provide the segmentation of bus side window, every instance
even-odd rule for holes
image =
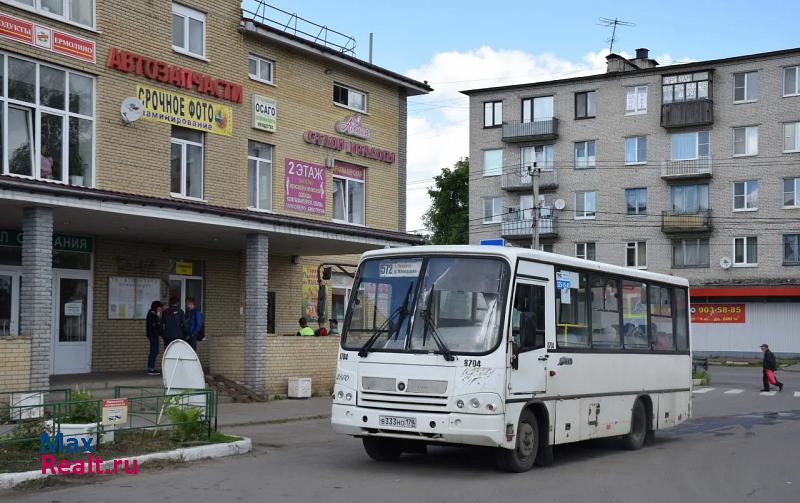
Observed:
[[[677,351],[685,351],[689,350],[689,344],[687,328],[688,328],[687,317],[688,308],[687,301],[687,293],[684,288],[674,287],[675,299],[675,304],[673,312],[675,319],[675,332],[677,347]]]
[[[515,293],[512,315],[512,334],[514,341],[519,347],[519,353],[523,352],[543,348],[545,344],[545,286],[525,284],[518,284]]]

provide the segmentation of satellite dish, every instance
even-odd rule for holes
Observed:
[[[554,201],[554,207],[558,210],[562,210],[565,208],[566,204],[564,200],[559,198]]]
[[[127,97],[122,102],[120,111],[122,116],[123,121],[127,124],[129,124],[141,118],[144,108],[142,103],[137,97]]]
[[[182,340],[175,340],[166,347],[162,359],[162,378],[168,395],[173,388],[179,390],[194,389],[205,389],[205,384],[204,373],[198,357],[196,353],[188,343]]]
[[[730,257],[725,256],[720,259],[719,263],[721,268],[725,270],[726,270],[732,267],[732,261]]]

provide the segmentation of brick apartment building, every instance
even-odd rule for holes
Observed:
[[[317,313],[317,271],[319,263],[355,263],[357,254],[370,249],[419,243],[418,238],[405,233],[406,97],[431,92],[429,86],[354,57],[354,40],[327,28],[316,40],[298,17],[292,31],[275,27],[283,12],[260,2],[249,2],[257,11],[243,10],[238,1],[183,0],[34,2],[29,0],[1,0],[0,7],[0,107],[3,149],[0,154],[0,389],[47,389],[49,374],[145,369],[147,347],[143,319],[151,301],[194,296],[206,315],[206,338],[198,349],[206,370],[245,382],[258,391],[285,393],[285,378],[300,353],[311,355],[304,371],[322,385],[331,380],[339,338],[307,340],[279,337],[296,332],[298,317],[342,316],[351,278],[337,269],[329,284],[326,313]]]
[[[531,246],[534,211],[531,168],[540,169],[539,222],[540,245],[545,251],[687,277],[692,285],[694,350],[718,354],[755,354],[764,340],[779,353],[800,353],[800,185],[800,48],[662,67],[641,48],[633,60],[609,54],[607,73],[559,80],[464,91],[470,97],[470,242],[476,244],[485,239],[504,239],[507,245]]]

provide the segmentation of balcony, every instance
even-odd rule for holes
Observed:
[[[712,159],[709,157],[702,157],[697,159],[683,160],[670,160],[662,162],[661,177],[665,179],[706,178],[712,176]]]
[[[508,173],[504,173],[502,176],[501,188],[509,192],[522,191],[532,191],[532,178],[527,172],[527,168],[524,167],[519,170],[514,170]],[[558,188],[558,179],[556,170],[551,167],[549,168],[542,168],[540,172],[539,183],[540,190],[553,190]]]
[[[663,211],[661,228],[663,233],[692,233],[696,232],[705,233],[712,231],[712,213],[710,209],[708,210],[701,210],[689,212]]]
[[[503,141],[508,143],[532,141],[540,141],[553,140],[557,138],[558,120],[555,118],[544,120],[539,120],[531,122],[521,122],[503,123],[502,136]]]
[[[661,111],[661,126],[665,128],[676,128],[707,125],[713,124],[713,101],[708,99],[695,100],[669,103],[662,104]]]
[[[501,228],[501,236],[506,239],[523,238],[531,238],[533,233],[533,222],[532,218],[519,218],[515,212],[506,216],[503,220]],[[539,220],[539,238],[553,238],[558,237],[557,222],[556,218],[552,215],[547,217],[541,217]]]

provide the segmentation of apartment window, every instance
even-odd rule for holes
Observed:
[[[254,55],[249,55],[248,60],[248,74],[251,79],[270,84],[273,84],[273,70],[274,62],[270,60]]]
[[[581,169],[594,168],[596,160],[595,149],[595,140],[590,141],[576,142],[574,146],[575,169]]]
[[[800,265],[800,234],[790,234],[788,235],[783,235],[784,258],[783,261],[785,265]]]
[[[796,122],[792,123],[784,123],[784,152],[796,152],[800,151],[800,122]]]
[[[483,163],[484,161],[483,172],[484,176],[493,176],[502,174],[503,169],[502,162],[503,149],[492,149],[483,151]]]
[[[575,207],[575,219],[594,219],[596,214],[596,191],[580,191],[575,193],[575,198],[576,202]]]
[[[553,243],[541,243],[540,246],[540,250],[546,252],[550,253],[554,253],[554,247]]]
[[[692,101],[699,100],[710,99],[710,72],[706,71],[676,75],[664,76],[662,79],[662,102],[666,104],[677,102]]]
[[[502,125],[503,120],[502,117],[502,101],[484,102],[484,128],[494,127]]]
[[[706,131],[699,132],[677,133],[671,135],[671,160],[675,161],[680,160],[693,160],[710,157],[710,133]]]
[[[734,74],[734,102],[737,103],[757,101],[758,97],[759,77],[757,72],[749,72],[745,73]]]
[[[542,96],[544,97],[528,98],[522,99],[522,123],[528,123],[534,121],[540,121],[549,120],[554,117],[554,101],[553,96]]]
[[[783,179],[784,207],[800,207],[800,176],[795,178],[787,178]]]
[[[365,225],[365,183],[364,170],[357,168],[353,171],[353,176],[338,175],[335,166],[333,180],[333,220],[341,222],[359,225]]]
[[[578,119],[592,118],[596,116],[596,91],[588,91],[582,92],[575,93],[575,118]]]
[[[595,261],[596,259],[596,242],[580,242],[576,244],[576,250],[575,254],[576,258]]]
[[[630,189],[625,189],[626,215],[645,215],[647,212],[647,188],[632,188]]]
[[[533,162],[536,162],[536,167],[545,170],[552,170],[554,165],[553,162],[553,154],[554,150],[553,145],[538,145],[540,146],[524,147],[521,148],[521,158],[523,173],[526,173],[528,168],[533,166]]]
[[[483,223],[487,224],[498,223],[502,222],[503,212],[503,197],[493,197],[491,198],[484,198],[484,208]]]
[[[673,267],[708,267],[710,262],[709,241],[707,238],[698,238],[694,239],[681,239],[673,241]]]
[[[647,138],[643,136],[638,137],[625,138],[625,164],[646,164],[647,160]]]
[[[626,114],[643,114],[647,112],[647,86],[626,87]]]
[[[202,199],[203,195],[203,165],[204,133],[189,129],[176,126],[172,126],[171,137],[171,194],[175,196]]]
[[[800,66],[793,66],[789,67],[785,67],[783,74],[783,96],[791,96],[800,95],[800,79],[798,74],[800,69]]]
[[[367,94],[361,91],[356,90],[338,83],[334,83],[333,90],[333,101],[342,106],[361,112],[366,113],[367,107]]]
[[[758,127],[739,127],[733,129],[734,133],[734,156],[743,156],[756,155],[758,152]]]
[[[267,144],[254,141],[248,141],[248,206],[255,209],[266,210],[272,210],[272,146]]]
[[[94,28],[94,22],[95,4],[94,0],[8,0],[6,2],[26,10],[30,10],[49,17],[90,28]]]
[[[94,80],[90,77],[60,68],[0,53],[0,173],[48,180],[82,186],[91,186],[93,181],[94,153]],[[3,127],[7,128],[5,142],[3,138]],[[7,94],[2,90],[7,88]]]
[[[205,58],[205,22],[206,14],[179,4],[173,2],[172,7],[173,49],[179,52],[198,57]]]
[[[752,211],[758,209],[758,186],[759,184],[757,180],[747,180],[749,181],[734,182],[734,211]]]
[[[626,266],[629,267],[643,269],[647,267],[647,263],[646,259],[647,255],[646,246],[646,241],[639,241],[635,242],[626,242]]]
[[[671,206],[672,212],[677,214],[686,213],[694,213],[709,210],[709,188],[708,184],[693,184],[691,185],[676,185],[671,187]]]
[[[734,238],[734,248],[733,252],[734,258],[733,262],[735,267],[740,267],[753,266],[757,265],[758,260],[757,255],[757,236],[749,236],[747,237],[738,237]]]

